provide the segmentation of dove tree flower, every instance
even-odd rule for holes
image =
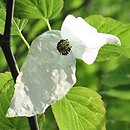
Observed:
[[[16,80],[14,95],[12,99],[10,108],[9,108],[7,113],[7,117],[23,116],[27,116],[27,117],[31,116],[45,112],[46,108],[53,103],[58,100],[62,99],[68,92],[76,82],[75,70],[76,70],[76,58],[83,60],[86,64],[92,64],[95,60],[98,54],[100,48],[107,43],[114,44],[120,44],[119,38],[111,34],[106,34],[97,32],[95,28],[91,26],[83,19],[79,17],[77,18],[69,14],[65,19],[63,23],[60,31],[56,30],[48,31],[39,36],[33,41],[31,46],[27,57]]]

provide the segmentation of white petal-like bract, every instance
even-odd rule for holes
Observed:
[[[71,45],[72,45],[72,51],[76,59],[77,58],[78,58],[82,60],[86,63],[88,64],[92,64],[95,60],[101,47],[108,43],[113,44],[120,44],[120,39],[117,37],[111,34],[99,33],[98,32],[95,28],[88,24],[85,20],[80,17],[76,18],[72,15],[68,15],[65,19],[62,25],[61,30],[61,34],[64,39],[68,39],[69,40]]]
[[[61,31],[49,31],[45,33],[44,33],[38,37],[33,41],[27,57],[21,69],[21,71],[17,78],[15,86],[15,90],[13,98],[11,102],[11,105],[7,113],[7,117],[24,116],[30,117],[31,116],[38,114],[43,113],[49,105],[53,104],[55,101],[60,99],[64,97],[76,82],[75,71],[75,67],[76,61],[71,51],[68,55],[62,55],[58,52],[56,48],[57,44],[62,38],[60,32]]]
[[[105,40],[106,38],[106,42],[110,44],[116,44],[121,45],[120,39],[117,37],[111,34],[99,33]]]

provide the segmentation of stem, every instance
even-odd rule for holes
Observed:
[[[6,41],[10,42],[11,34],[12,20],[13,15],[14,5],[15,0],[7,0],[6,7],[6,18],[4,32],[4,36],[3,36],[5,40],[6,38]]]
[[[53,30],[51,28],[51,26],[48,19],[44,19],[46,23],[49,30],[49,31]]]
[[[7,62],[9,67],[15,83],[16,81],[16,79],[19,73],[19,70],[17,66],[16,61],[13,54],[11,47],[11,41],[10,43],[11,35],[12,20],[13,16],[14,4],[14,0],[7,0],[6,7],[6,18],[4,31],[4,35],[0,35],[1,44],[0,45],[1,47]],[[29,124],[30,128],[30,130],[39,130],[36,118],[33,115],[32,117],[28,117]]]
[[[21,32],[21,30],[19,33],[21,38],[29,50],[30,46],[29,43],[27,41]]]
[[[12,52],[12,48],[9,46],[11,45],[6,42],[5,43],[3,39],[3,42],[1,42],[5,44],[1,44],[1,47],[7,62],[9,67],[15,83],[16,81],[16,79],[19,73],[19,71],[18,67],[16,63],[16,61]]]
[[[21,38],[29,50],[30,46],[29,43],[27,41],[24,37],[22,33],[21,32],[21,31],[18,26],[16,22],[15,21],[14,19],[13,21],[18,31]]]

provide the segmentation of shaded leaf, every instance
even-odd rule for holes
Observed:
[[[28,21],[28,19],[23,19],[21,20],[17,18],[14,18],[12,28],[12,35],[22,35],[20,34],[21,32],[24,28]],[[5,21],[6,11],[5,13],[5,8],[0,8],[0,33],[3,33],[4,31]]]
[[[61,10],[63,6],[63,0],[24,0],[20,1],[22,0],[17,0],[15,6],[15,16],[19,18],[25,18],[29,19],[27,18],[34,19],[51,19],[55,17]]]
[[[130,126],[130,122],[122,121],[112,121],[108,123],[107,124],[107,130],[129,130]]]
[[[57,124],[55,120],[54,115],[52,111],[51,107],[48,107],[45,113],[45,117],[44,124],[42,128],[42,129],[39,130],[57,130],[58,128]]]
[[[121,90],[109,89],[111,90],[107,90],[105,93],[106,95],[117,98],[125,100],[130,100],[130,90],[124,90],[126,91]],[[122,85],[122,87],[123,87],[123,86]],[[125,87],[125,86],[124,85],[124,87]]]
[[[24,117],[20,118],[7,118],[5,117],[7,109],[9,108],[10,101],[13,95],[14,87],[13,88],[14,84],[14,83],[10,73],[1,73],[0,76],[0,87],[2,91],[0,91],[0,130],[26,130],[24,129],[29,130],[29,128],[27,118]]]
[[[5,9],[5,4],[4,0],[1,0],[0,3],[0,9]]]
[[[38,114],[38,121],[39,129],[42,130],[43,126],[43,125],[45,122],[45,115],[44,114],[40,114],[39,116]]]
[[[5,20],[5,10],[1,8],[0,9],[0,33],[3,33],[4,32]]]
[[[126,63],[123,62],[119,67],[112,71],[108,73],[103,77],[103,81],[102,81],[104,85],[109,87],[113,87],[117,86],[130,84],[130,62],[124,62]]]
[[[21,20],[17,18],[16,17],[13,21],[12,31],[12,35],[21,35],[21,31],[23,30],[26,25],[28,21],[28,19],[21,19]]]
[[[121,99],[106,96],[104,98],[106,102],[105,101],[106,107],[106,118],[108,122],[111,121],[125,121],[130,122],[130,117],[129,115],[130,111],[129,107],[130,109],[130,100],[119,100]]]
[[[5,86],[7,82],[8,83],[11,79],[12,81],[12,77],[10,73],[11,72],[6,72],[4,73],[0,73],[0,92],[2,92],[4,87],[4,84]]]

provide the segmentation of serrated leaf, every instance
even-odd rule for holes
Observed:
[[[13,88],[14,84],[14,83],[10,73],[1,73],[0,76],[0,87],[2,91],[0,91],[0,130],[29,130],[29,128],[27,118],[23,117],[25,118],[7,118],[5,117],[7,110],[9,107],[10,101],[13,95],[14,87]]]
[[[20,1],[22,0],[17,0],[15,4],[15,16],[19,18],[40,19],[51,19],[55,17],[61,10],[63,6],[63,0],[24,0]]]
[[[99,15],[94,15],[87,17],[85,20],[98,30],[98,32],[107,33],[113,34],[119,37],[121,41],[121,46],[111,45],[106,45],[103,47],[101,49],[97,59],[99,61],[107,60],[112,58],[117,57],[121,55],[123,55],[129,58],[130,58],[130,37],[129,39],[130,31],[130,24],[124,24],[120,22],[110,18],[106,18]]]
[[[17,18],[14,18],[12,28],[12,35],[20,35],[21,32],[24,28],[28,21],[28,19],[23,19],[21,20]],[[4,32],[5,20],[6,13],[4,8],[1,8],[0,11],[0,33],[3,33]]]
[[[84,87],[75,87],[71,89],[71,90],[67,95],[66,97],[61,100],[56,102],[52,107],[53,112],[57,122],[60,129],[61,130],[102,130],[100,129],[104,126],[105,112],[104,106],[100,95],[99,95],[94,91]]]

